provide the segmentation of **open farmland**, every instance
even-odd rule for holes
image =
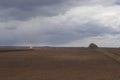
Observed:
[[[120,48],[109,48],[105,50],[109,51],[107,52],[114,53],[116,55],[120,56]]]
[[[27,50],[19,51],[21,50],[13,51],[15,50],[9,51],[1,51],[0,54],[0,80],[120,80],[120,63],[116,62],[116,61],[109,57],[108,57],[101,52],[96,50],[96,49],[75,48],[40,48],[42,49]],[[120,50],[116,49],[105,49],[105,50],[114,54],[119,53],[120,51]]]

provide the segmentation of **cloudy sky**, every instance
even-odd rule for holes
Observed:
[[[88,46],[89,43],[95,43],[100,46],[105,47],[120,47],[120,1],[118,0],[67,0],[0,0],[0,45],[24,45],[45,46],[72,46],[76,47],[80,46]]]

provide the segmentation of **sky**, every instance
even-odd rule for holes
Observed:
[[[94,43],[102,47],[120,47],[120,0],[70,0],[0,0],[0,46],[16,46],[21,45],[21,46],[25,45],[44,46],[55,46],[74,47],[82,47],[87,46],[91,43]]]

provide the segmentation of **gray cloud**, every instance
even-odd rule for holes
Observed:
[[[63,3],[67,2],[63,0],[33,0],[35,1],[31,0],[0,0],[0,12],[1,10],[0,15],[1,18],[0,21],[17,20],[27,20],[34,17],[39,16],[51,16],[55,15],[59,13],[59,11],[62,11],[61,7]]]
[[[19,27],[15,26],[10,26],[12,27],[5,27],[5,29],[10,30],[15,30]]]
[[[45,41],[44,43],[48,42],[48,44],[57,45],[68,43],[75,40],[79,40],[85,38],[98,36],[102,35],[100,36],[107,34],[112,34],[110,35],[116,34],[120,34],[115,32],[117,31],[115,31],[111,28],[103,27],[99,26],[101,25],[91,24],[87,24],[83,25],[80,25],[79,27],[72,30],[69,29],[65,30],[67,29],[63,30],[59,29],[60,30],[55,29],[48,31],[42,35],[40,36],[48,36],[44,38],[44,37],[40,40],[44,39],[42,40]]]
[[[83,6],[94,5],[92,4],[97,5],[101,5],[114,4],[112,3],[116,1],[113,0],[109,0],[109,2],[106,0],[73,0],[75,1],[71,0],[33,0],[35,1],[31,0],[0,0],[0,21],[16,20],[26,20],[39,16],[44,16],[42,17],[49,16],[56,16],[56,15],[64,13],[65,11],[73,7],[74,6]]]
[[[106,0],[56,0],[7,0],[0,0],[0,45],[26,45],[30,44],[41,45],[62,45],[73,42],[73,41],[80,40],[93,37],[102,36],[107,35],[105,34],[114,35],[118,35],[120,34],[119,29],[120,31],[119,24],[119,18],[120,20],[119,11],[119,6],[115,4],[115,0],[109,0],[109,2]]]
[[[86,38],[92,37],[103,36],[106,34],[114,35],[119,34],[119,32],[117,33],[110,28],[108,28],[100,27],[96,25],[97,26],[93,25],[95,26],[90,26],[92,27],[88,29],[88,26],[81,27],[78,29],[71,30],[67,29],[68,30],[64,30],[58,29],[60,30],[53,29],[49,29],[41,32],[37,32],[35,33],[30,31],[26,29],[24,34],[23,32],[22,34],[22,32],[18,30],[14,31],[11,29],[10,29],[7,31],[3,30],[5,31],[1,33],[0,37],[1,39],[0,38],[1,44],[0,42],[1,46],[2,44],[7,45],[14,45],[19,44],[24,45],[31,44],[42,45],[40,44],[46,45],[44,44],[51,45],[60,45],[72,42],[72,41],[79,40]],[[94,30],[92,28],[98,28]]]
[[[120,33],[118,32],[117,34],[116,30],[113,29],[108,27],[101,27],[101,25],[88,23],[87,24],[74,26],[75,27],[72,29],[68,28],[64,29],[66,28],[58,28],[63,26],[60,26],[55,28],[55,27],[52,28],[51,26],[51,28],[36,32],[30,31],[26,28],[23,29],[25,29],[24,31],[20,31],[19,29],[16,31],[6,31],[6,33],[3,37],[1,34],[2,37],[1,38],[2,42],[5,42],[3,43],[7,45],[12,44],[12,45],[19,44],[41,44],[46,45],[44,44],[51,45],[59,45],[69,43],[76,40],[80,40],[86,38],[98,36],[103,36],[107,34],[116,35]],[[77,27],[79,28],[74,28],[76,27]],[[30,32],[27,32],[28,31]]]
[[[33,0],[35,1],[31,0],[0,0],[0,6],[4,8],[12,8],[17,7],[15,8],[21,9],[27,11],[25,10],[30,10],[35,7],[38,6],[46,6],[59,4],[66,1],[62,0]]]

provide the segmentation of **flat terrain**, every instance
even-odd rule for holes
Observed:
[[[115,48],[110,48],[106,49],[108,52],[113,53],[120,56],[120,47],[119,49]]]
[[[0,80],[120,80],[120,63],[117,62],[111,58],[98,51],[94,49],[70,48],[42,48],[40,49],[15,51],[0,51]],[[114,54],[119,54],[120,50],[118,49],[105,49],[105,50]]]

